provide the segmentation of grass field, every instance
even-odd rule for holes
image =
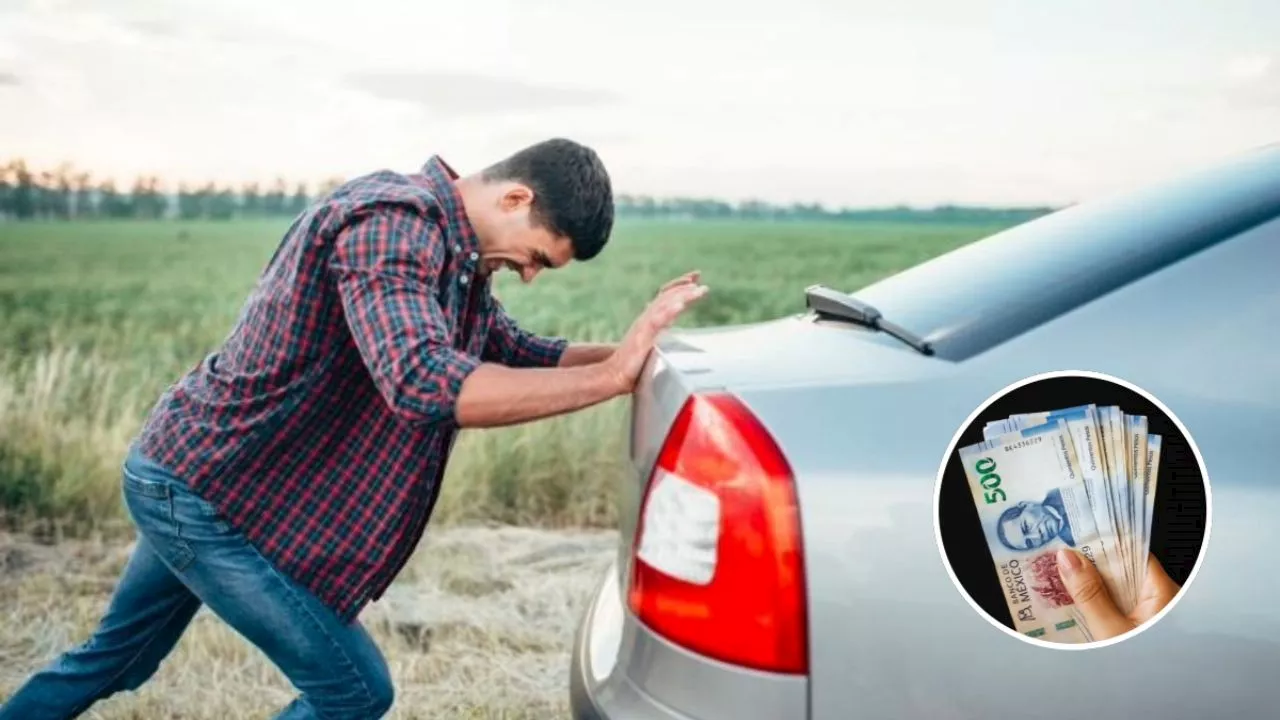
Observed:
[[[122,516],[118,493],[118,467],[129,439],[162,389],[219,344],[286,225],[279,222],[196,223],[124,222],[85,224],[0,224],[0,513],[29,527],[32,521],[67,532],[110,529]],[[803,310],[803,288],[815,282],[851,290],[995,230],[985,226],[633,222],[620,225],[610,246],[598,259],[542,274],[528,287],[504,273],[496,289],[515,317],[531,330],[583,340],[616,340],[662,282],[691,269],[700,269],[712,292],[680,322],[687,326],[759,321]],[[612,484],[620,469],[625,401],[616,401],[579,414],[515,428],[463,433],[451,462],[437,516],[442,521],[494,520],[511,523],[562,526],[608,526],[612,521]]]
[[[219,345],[284,227],[281,223],[0,224],[0,513],[19,534],[0,532],[0,699],[58,654],[88,637],[106,605],[133,539],[119,500],[119,466],[127,444],[162,388]],[[568,653],[575,623],[614,546],[613,520],[614,489],[622,463],[626,403],[622,399],[580,414],[509,429],[465,432],[457,444],[434,523],[418,551],[385,598],[360,616],[387,657],[398,694],[391,718],[547,718],[567,715]],[[976,226],[652,223],[621,224],[612,245],[595,261],[544,274],[528,287],[503,277],[497,291],[526,328],[583,340],[616,340],[662,282],[691,269],[700,269],[712,293],[681,322],[686,326],[757,321],[802,311],[804,286],[817,282],[851,290],[997,229]],[[92,708],[87,718],[269,718],[295,694],[275,666],[218,619],[202,611],[157,674],[137,692],[118,695]]]

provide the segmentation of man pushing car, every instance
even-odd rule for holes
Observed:
[[[348,182],[295,218],[225,341],[162,395],[130,448],[123,466],[123,494],[138,531],[137,544],[94,635],[38,672],[0,709],[0,720],[72,719],[115,692],[135,689],[152,676],[203,604],[266,654],[300,692],[277,718],[376,718],[392,706],[393,687],[384,657],[356,617],[369,602],[380,597],[414,550],[430,517],[457,430],[510,425],[572,412],[630,393],[658,334],[707,291],[694,271],[667,284],[637,318],[618,345],[582,344],[537,336],[519,327],[490,292],[492,273],[506,267],[530,283],[541,271],[595,258],[609,240],[614,217],[611,181],[596,152],[570,140],[556,139],[533,145],[478,173],[460,177],[438,156],[413,175],[379,171]]]

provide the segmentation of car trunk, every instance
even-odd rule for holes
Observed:
[[[738,399],[772,437],[793,471],[796,493],[802,498],[810,469],[830,459],[800,456],[811,452],[787,440],[787,428],[797,425],[791,415],[807,413],[805,408],[791,403],[769,403],[768,398],[799,397],[847,397],[852,404],[864,389],[892,385],[947,373],[952,363],[925,355],[902,341],[880,332],[845,322],[815,320],[813,316],[797,316],[758,324],[673,332],[665,337],[645,368],[633,396],[630,455],[633,472],[620,490],[618,567],[622,596],[627,595],[646,490],[653,480],[656,462],[682,408],[691,396],[725,392]],[[826,414],[838,421],[839,404],[827,403]],[[805,503],[800,503],[800,532],[803,539]]]

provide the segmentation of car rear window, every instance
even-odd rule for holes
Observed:
[[[983,239],[851,293],[881,311],[883,317],[926,339],[940,358],[960,360],[995,346],[1079,306],[1270,219],[1280,216],[1280,149],[1280,144],[1257,150],[1210,169],[1134,193],[1067,208]]]

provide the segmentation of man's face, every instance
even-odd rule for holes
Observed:
[[[548,229],[534,223],[530,212],[532,195],[526,187],[516,185],[501,196],[495,217],[488,227],[488,236],[481,239],[481,272],[487,275],[505,268],[519,275],[524,283],[530,283],[538,273],[545,269],[563,267],[574,259],[572,243],[565,237],[555,235]]]
[[[1060,518],[1040,503],[1032,502],[1024,502],[1020,504],[1021,512],[1016,516],[1004,521],[1003,529],[1009,545],[1016,548],[1034,549],[1046,545],[1056,537],[1061,529]]]

